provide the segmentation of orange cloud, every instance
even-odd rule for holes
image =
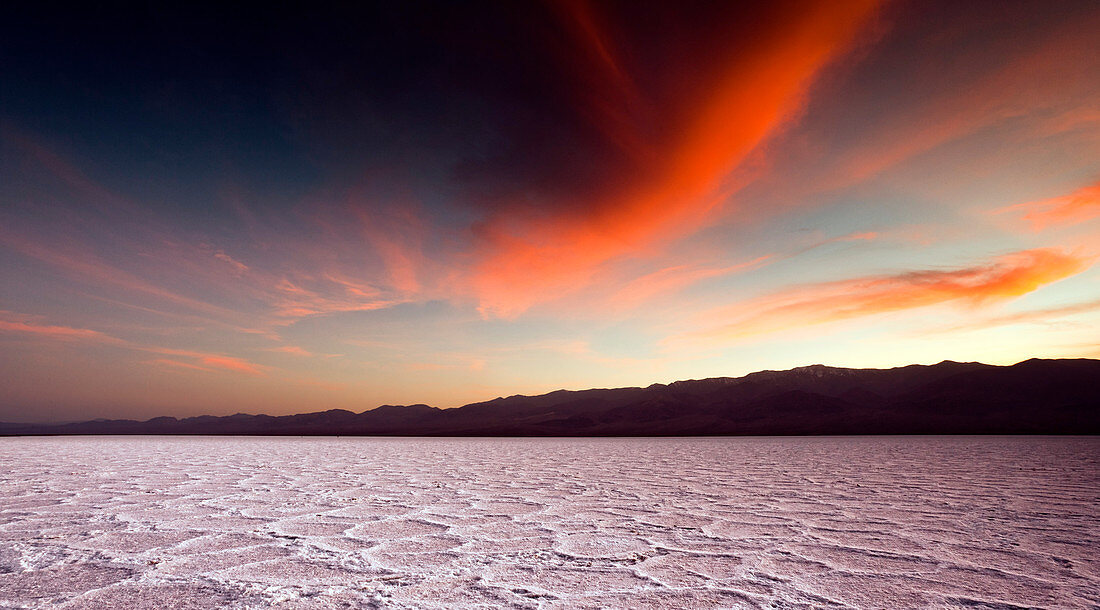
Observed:
[[[61,340],[88,340],[109,343],[122,343],[118,339],[94,330],[61,326],[41,324],[36,322],[33,317],[6,311],[0,311],[0,332],[26,334],[45,338]]]
[[[243,359],[224,355],[164,347],[129,344],[134,349],[170,356],[178,356],[193,359],[192,363],[184,363],[174,360],[158,360],[150,362],[163,364],[170,363],[209,371],[217,369],[257,376],[264,376],[266,367]]]
[[[756,48],[741,49],[726,59],[702,98],[685,102],[689,110],[669,141],[653,141],[653,149],[661,151],[653,165],[644,167],[638,179],[584,204],[567,206],[567,211],[550,212],[514,207],[496,215],[477,230],[480,244],[471,284],[483,315],[514,317],[539,301],[552,299],[589,283],[598,267],[614,259],[646,251],[696,230],[735,188],[729,176],[763,140],[780,129],[801,106],[814,75],[848,48],[874,10],[876,2],[825,3],[794,14],[783,26],[760,33]],[[586,33],[600,56],[611,53],[598,36]],[[620,63],[612,59],[601,61],[605,71],[618,72]],[[578,16],[582,28],[591,29],[594,22]]]
[[[865,241],[871,241],[879,238],[879,233],[872,231],[855,233],[836,238],[831,242]]]
[[[723,341],[860,317],[953,302],[976,306],[1020,296],[1045,285],[1081,272],[1091,265],[1092,259],[1057,249],[1048,248],[1023,251],[1002,256],[987,264],[952,270],[919,271],[887,276],[878,276],[799,287],[724,309],[707,316],[711,321],[726,320],[715,327],[676,339]]]
[[[149,362],[157,364],[166,364],[210,371],[218,369],[259,376],[264,375],[264,367],[240,358],[216,354],[141,344],[119,338],[94,330],[64,326],[44,324],[38,322],[37,317],[8,311],[0,311],[0,333],[23,334],[53,340],[80,340],[112,345],[133,350],[173,356],[179,356],[194,359],[194,363],[181,362],[176,360],[158,359]]]
[[[199,358],[201,363],[213,367],[246,374],[258,376],[263,376],[264,372],[260,366],[237,358],[223,356],[210,355]]]
[[[1025,221],[1029,222],[1033,231],[1041,231],[1051,226],[1079,224],[1100,216],[1100,181],[1091,185],[1083,187],[1068,195],[1010,206],[997,211],[996,213],[1022,213]]]
[[[208,372],[215,372],[226,371],[240,373],[253,376],[265,376],[262,366],[236,358],[212,355],[203,355],[196,353],[190,353],[197,358],[197,362],[189,362],[165,358],[156,359],[147,361],[148,364],[159,365]],[[187,355],[189,353],[174,350],[163,350],[163,353]],[[162,351],[154,348],[147,350],[157,352]]]

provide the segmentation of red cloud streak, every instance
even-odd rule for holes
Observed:
[[[807,88],[820,69],[848,48],[876,7],[875,1],[836,3],[824,2],[789,15],[782,26],[760,33],[752,47],[739,49],[724,60],[706,93],[683,104],[689,110],[670,141],[651,142],[659,157],[639,178],[581,205],[566,206],[565,211],[535,213],[530,209],[512,208],[490,219],[480,230],[481,243],[470,283],[484,315],[515,316],[540,301],[589,284],[598,266],[618,257],[639,253],[699,228],[718,204],[733,190],[729,176],[756,146],[782,126],[801,105]],[[585,13],[577,18],[601,59],[599,71],[614,74],[624,89],[627,82]],[[642,141],[646,138],[639,134],[618,138],[623,141]],[[624,126],[621,120],[607,130],[621,132]]]

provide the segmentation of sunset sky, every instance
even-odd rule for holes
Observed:
[[[315,3],[276,12],[154,5],[131,10],[6,7],[0,23],[0,421],[54,421],[246,412],[274,414],[421,402],[444,408],[516,393],[639,385],[809,365],[882,367],[953,360],[1007,364],[1033,357],[1100,357],[1100,2],[872,2],[649,3],[565,1],[351,5],[321,12]]]

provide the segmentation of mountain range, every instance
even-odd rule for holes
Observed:
[[[784,371],[762,371],[735,378],[723,377],[626,388],[573,391],[560,390],[543,395],[502,397],[451,409],[440,409],[421,404],[403,406],[385,405],[360,413],[339,409],[285,416],[236,414],[231,416],[157,417],[147,420],[99,420],[62,424],[30,424],[0,423],[0,435],[128,434],[239,435],[546,436],[797,435],[934,434],[1100,434],[1100,359],[1031,360],[1008,366],[946,361],[933,365],[913,365],[889,369],[857,369],[812,365]]]

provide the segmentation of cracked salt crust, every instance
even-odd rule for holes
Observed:
[[[340,608],[681,608],[1096,607],[1100,602],[1100,470],[1100,442],[1091,438],[459,439],[156,437],[62,437],[0,439],[0,607],[21,608]]]

